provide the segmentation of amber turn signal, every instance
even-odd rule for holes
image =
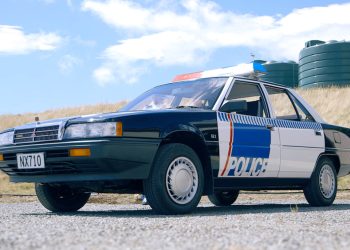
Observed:
[[[122,122],[117,122],[116,125],[116,136],[120,136],[119,137],[123,136],[123,127]]]
[[[76,148],[74,149],[70,149],[69,152],[69,156],[72,157],[90,157],[91,155],[91,150],[87,148]]]
[[[4,161],[4,157],[3,154],[0,154],[0,161]]]

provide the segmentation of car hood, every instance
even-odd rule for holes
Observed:
[[[198,109],[189,108],[187,109],[174,109],[156,110],[152,110],[130,111],[120,112],[108,113],[100,114],[85,116],[77,117],[69,120],[69,123],[77,123],[96,122],[111,121],[115,121],[119,119],[146,116],[161,114],[177,113],[202,112],[207,112],[210,110]]]
[[[61,127],[63,127],[67,124],[85,123],[92,122],[97,122],[112,121],[128,117],[139,116],[154,114],[174,113],[193,112],[208,112],[209,110],[187,108],[185,109],[176,109],[156,110],[134,111],[119,112],[107,113],[95,114],[80,116],[68,117],[57,119],[53,119],[49,120],[30,123],[20,126],[16,127],[10,130],[18,130],[31,128],[36,127],[42,127],[58,125]]]
[[[30,123],[23,125],[15,127],[12,129],[9,130],[18,130],[27,129],[35,127],[43,127],[59,125],[62,126],[67,122],[72,119],[79,118],[77,117],[67,117],[65,118],[53,119],[42,121]]]

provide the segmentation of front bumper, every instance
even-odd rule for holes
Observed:
[[[132,180],[147,179],[149,174],[152,163],[158,149],[160,143],[160,139],[112,138],[114,139],[92,140],[64,141],[36,144],[5,146],[7,147],[0,147],[0,152],[4,157],[4,161],[0,161],[0,170],[8,174],[11,182],[28,182],[43,183],[64,182],[87,181]],[[45,156],[45,169],[32,169],[20,170],[17,166],[17,153],[38,153],[43,152]],[[91,151],[91,157],[69,157],[69,150],[73,148],[89,148]]]

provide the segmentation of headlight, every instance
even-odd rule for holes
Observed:
[[[120,131],[121,123],[119,122],[108,122],[104,123],[94,123],[78,124],[70,125],[66,130],[64,134],[64,139],[80,138],[84,138],[101,137],[121,136]]]
[[[1,133],[0,135],[0,145],[8,145],[13,143],[14,131],[12,131],[10,132]]]

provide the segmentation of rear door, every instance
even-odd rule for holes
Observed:
[[[273,127],[266,101],[263,94],[261,87],[258,83],[236,80],[224,103],[230,101],[239,101],[243,100],[247,102],[247,110],[243,112],[235,112],[231,113],[219,112],[217,114],[219,137],[220,164],[218,178],[265,177],[277,177],[279,172],[280,162],[280,145],[278,128]]]
[[[274,111],[276,118],[274,121],[274,126],[278,127],[280,135],[281,151],[281,165],[278,177],[285,178],[309,178],[311,175],[320,154],[324,151],[325,145],[324,136],[321,124],[317,123],[306,109],[294,96],[285,89],[271,86],[265,86],[268,94],[270,103]]]

